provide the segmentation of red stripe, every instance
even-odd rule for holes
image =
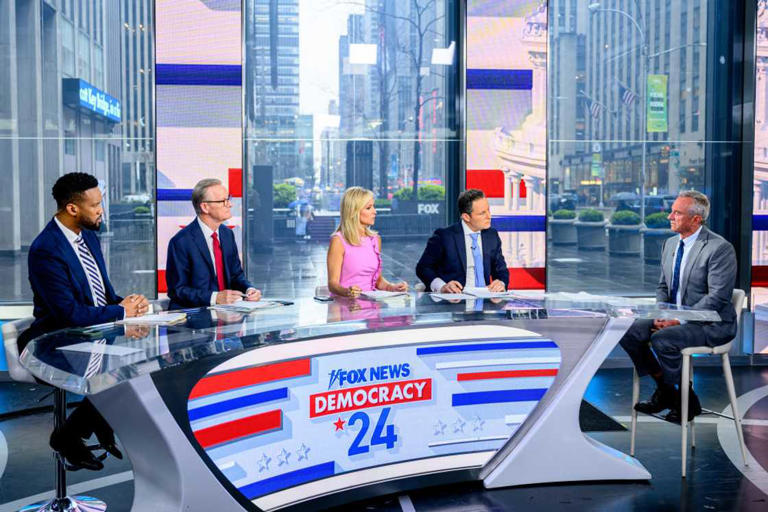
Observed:
[[[189,400],[237,388],[284,379],[309,375],[311,371],[310,359],[299,359],[225,373],[203,378],[195,385],[190,394]]]
[[[760,265],[753,265],[751,275],[751,285],[754,287],[764,287],[768,286],[768,266]]]
[[[158,269],[157,273],[158,285],[158,293],[167,293],[166,270]]]
[[[203,448],[207,448],[211,446],[235,440],[241,438],[266,432],[282,428],[282,417],[281,410],[273,410],[203,429],[194,432],[196,438]]]
[[[228,168],[228,186],[230,195],[234,198],[242,198],[242,168]]]
[[[508,288],[513,289],[545,289],[546,277],[546,269],[543,267],[534,267],[530,268],[518,267],[508,268],[510,276],[510,283]]]
[[[485,372],[465,373],[461,373],[457,375],[457,381],[484,380],[492,379],[509,378],[542,377],[556,376],[559,370],[555,369],[536,369],[534,370],[520,370],[498,371]]]

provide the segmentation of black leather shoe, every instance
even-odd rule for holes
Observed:
[[[118,459],[122,459],[123,457],[122,453],[117,447],[114,440],[106,442],[99,441],[99,446],[111,455]]]
[[[702,413],[702,408],[699,400],[692,387],[689,387],[688,419],[689,422]],[[676,404],[664,418],[667,421],[678,424],[681,424],[681,405],[678,397],[678,400]]]
[[[97,471],[103,469],[103,464],[98,460],[94,456],[91,452],[85,445],[82,439],[75,435],[68,435],[65,430],[56,430],[51,435],[49,444],[53,450],[59,453],[63,457],[73,470],[86,469]]]
[[[649,400],[637,403],[634,407],[636,411],[646,414],[655,414],[667,409],[673,408],[675,404],[674,391],[673,389],[660,386],[655,391]]]

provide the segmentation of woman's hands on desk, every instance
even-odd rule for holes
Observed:
[[[406,292],[408,289],[408,283],[404,281],[402,281],[398,283],[388,283],[388,285],[386,289],[386,291],[397,292]]]
[[[346,289],[346,296],[351,298],[355,298],[359,296],[361,292],[361,288],[355,285],[351,286]]]

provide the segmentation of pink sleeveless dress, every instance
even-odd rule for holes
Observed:
[[[381,273],[382,264],[376,236],[361,237],[359,246],[351,245],[346,241],[341,232],[337,232],[332,236],[337,236],[341,241],[344,247],[344,253],[340,277],[340,285],[346,288],[356,285],[363,291],[371,291],[375,289],[375,285]]]

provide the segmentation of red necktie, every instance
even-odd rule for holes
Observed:
[[[218,285],[219,291],[226,289],[224,276],[224,272],[223,255],[218,237],[218,234],[215,232],[211,235],[213,240],[213,248]]]

